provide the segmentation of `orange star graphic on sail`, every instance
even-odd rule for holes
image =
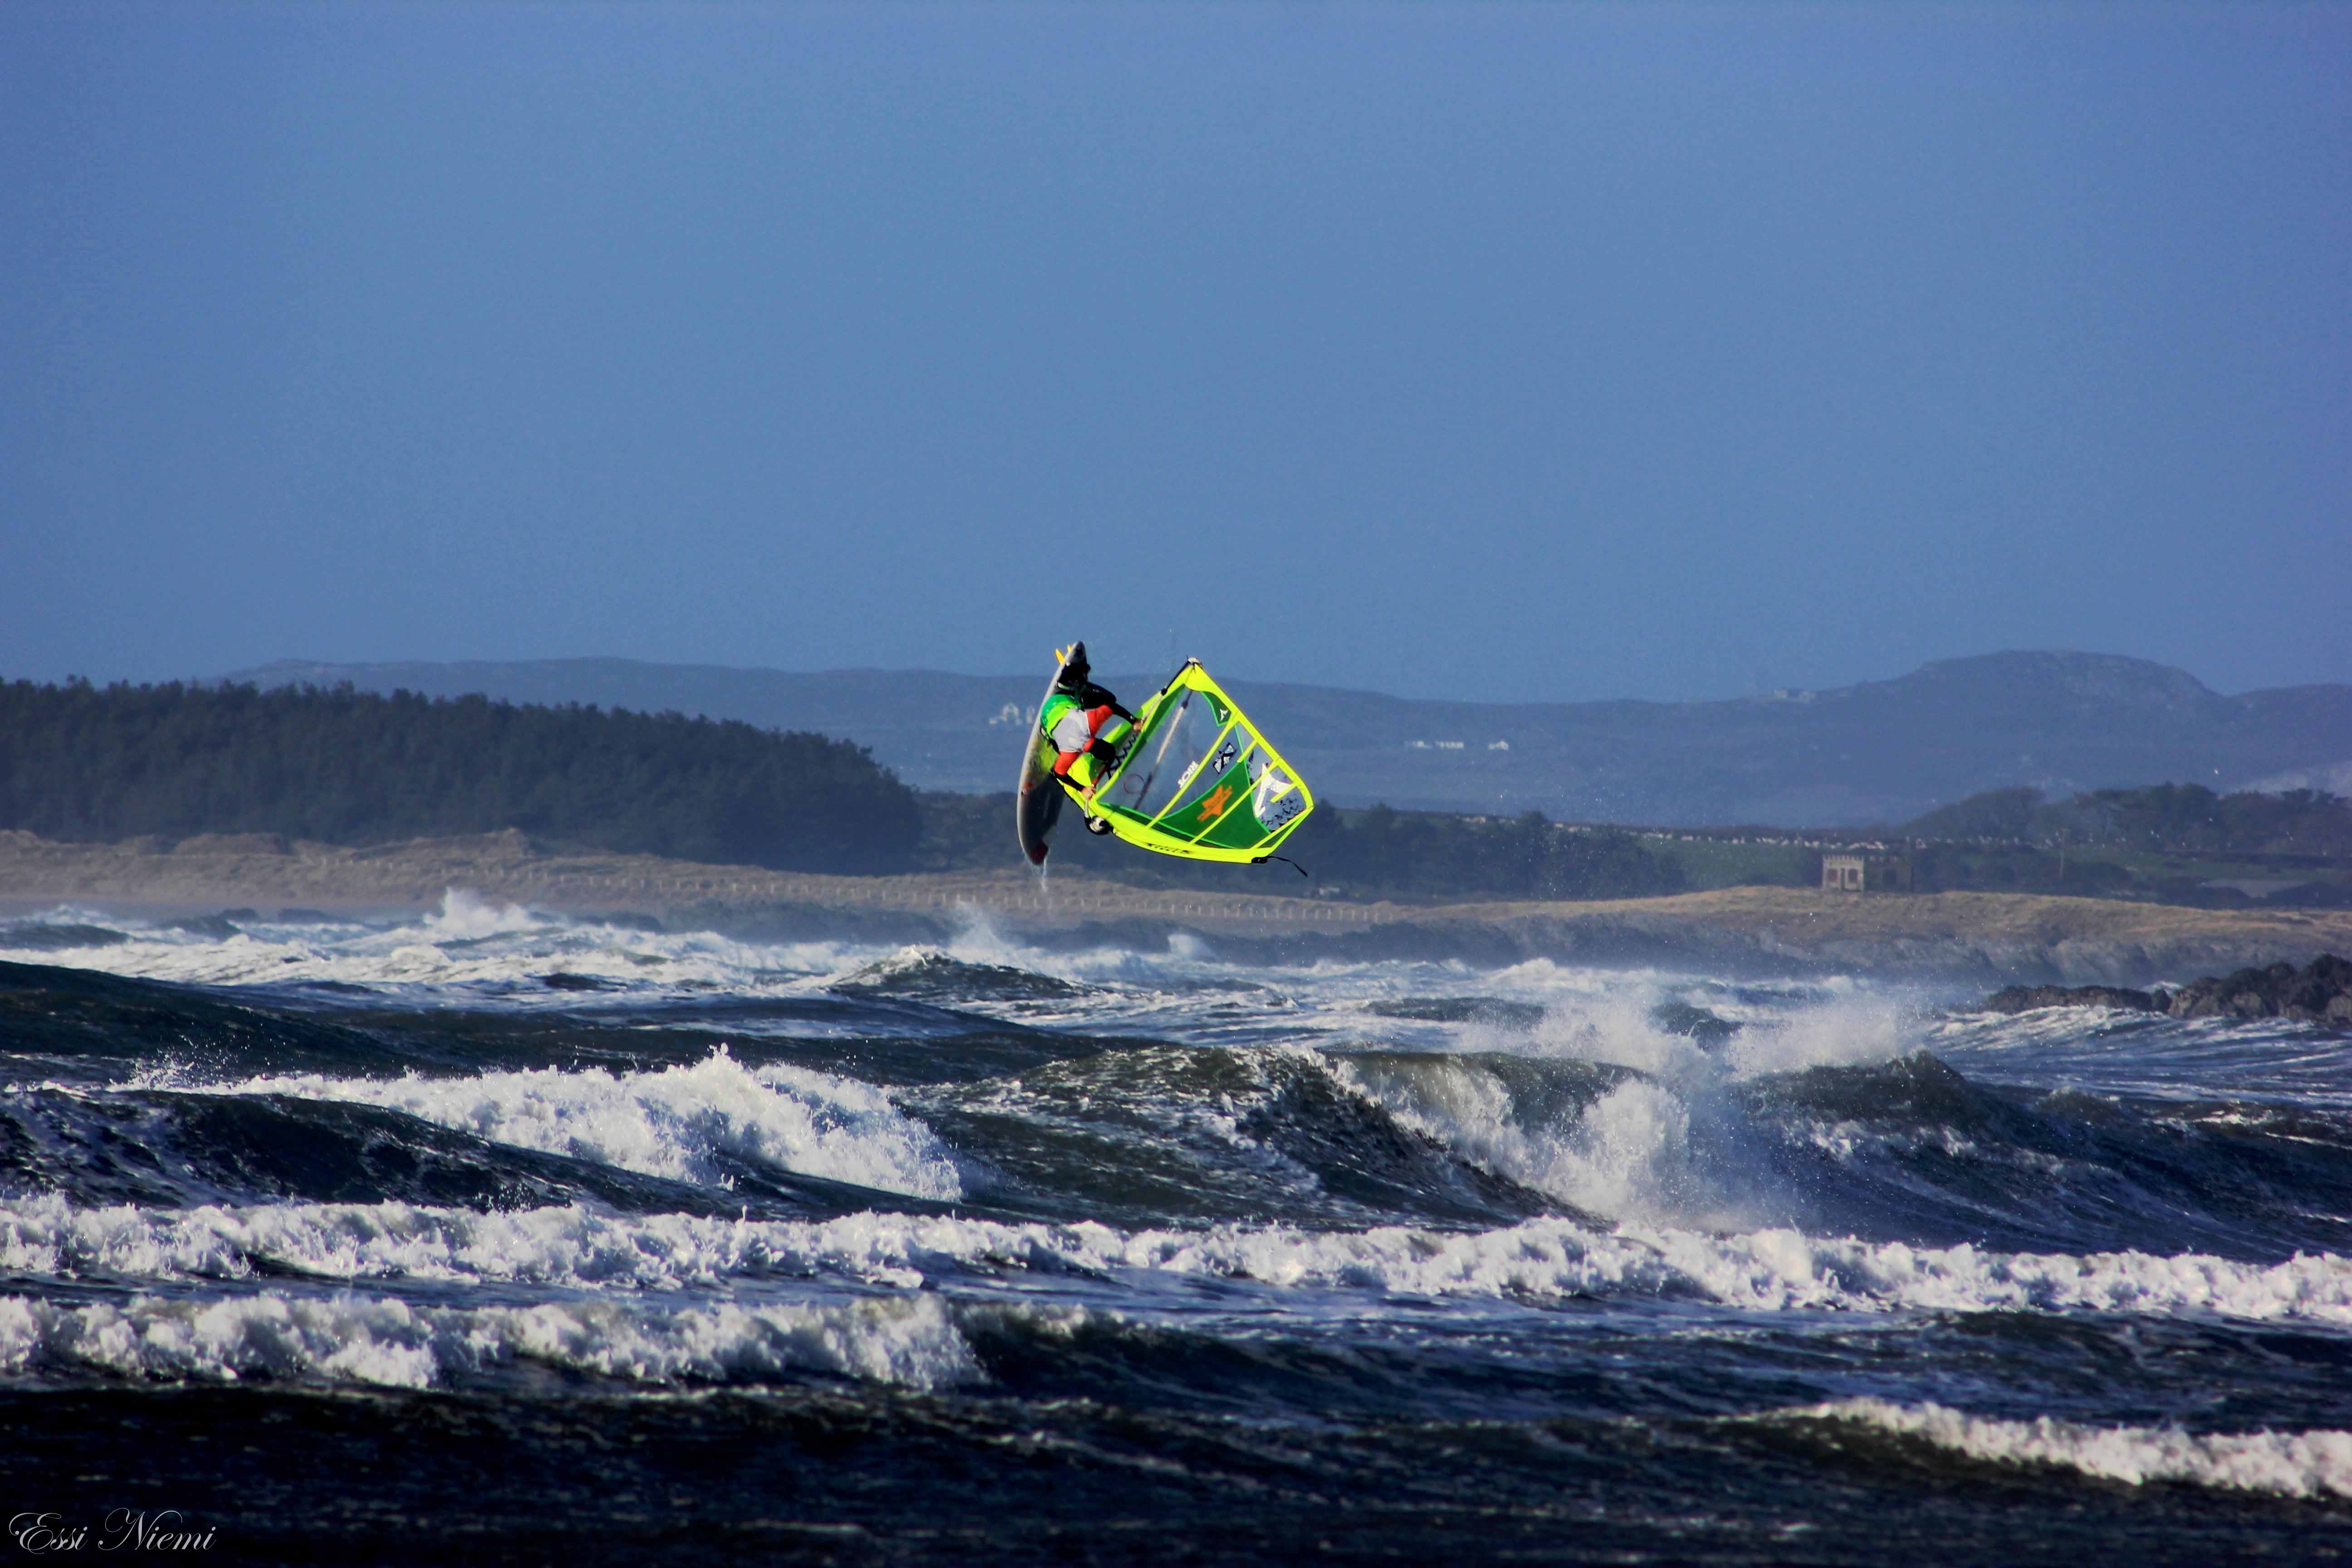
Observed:
[[[1234,798],[1230,784],[1222,783],[1201,801],[1200,821],[1204,826],[1222,816]]]

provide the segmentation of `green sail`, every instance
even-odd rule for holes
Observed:
[[[1266,860],[1315,807],[1307,786],[1225,691],[1194,661],[1190,661],[1137,712],[1136,732],[1118,767],[1076,803],[1124,840],[1155,852],[1189,858],[1245,863]]]

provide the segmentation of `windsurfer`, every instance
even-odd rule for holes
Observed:
[[[1039,711],[1039,730],[1056,753],[1051,771],[1068,791],[1083,799],[1117,764],[1121,748],[1133,733],[1134,715],[1120,705],[1112,692],[1092,681],[1083,641],[1070,647],[1058,677]]]

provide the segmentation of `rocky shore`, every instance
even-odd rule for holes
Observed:
[[[1240,891],[1214,893],[1136,888],[1066,868],[1045,880],[1023,870],[866,879],[790,873],[549,847],[517,832],[354,848],[246,835],[103,845],[54,843],[20,832],[0,832],[0,902],[22,913],[63,904],[187,917],[294,907],[346,914],[395,914],[434,908],[453,889],[567,914],[617,914],[766,939],[825,934],[904,942],[946,941],[979,920],[1041,944],[1155,943],[1192,932],[1233,957],[1287,961],[1413,956],[1505,963],[1535,958],[1769,974],[1869,973],[1981,985],[2147,987],[2187,976],[2308,963],[2322,953],[2352,952],[2352,910],[2209,910],[2123,901],[1987,893],[1853,896],[1798,888],[1738,888],[1671,897],[1589,902],[1373,903]]]
[[[2272,1016],[2352,1026],[2352,961],[2326,953],[2300,970],[2285,963],[2193,981],[2165,998],[2166,1011],[2182,1017],[2231,1016],[2247,1017]]]
[[[2194,980],[2176,988],[2147,991],[2105,986],[2010,986],[1986,999],[1979,1010],[2013,1014],[2056,1006],[2092,1006],[2166,1013],[2176,1017],[2276,1017],[2352,1028],[2352,961],[2328,952],[2300,968],[2286,961]]]

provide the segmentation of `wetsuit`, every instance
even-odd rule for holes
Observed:
[[[1120,748],[1133,732],[1133,715],[1118,704],[1111,692],[1082,679],[1066,688],[1057,687],[1047,698],[1040,712],[1039,728],[1057,754],[1052,771],[1076,791],[1089,791],[1118,762]]]

